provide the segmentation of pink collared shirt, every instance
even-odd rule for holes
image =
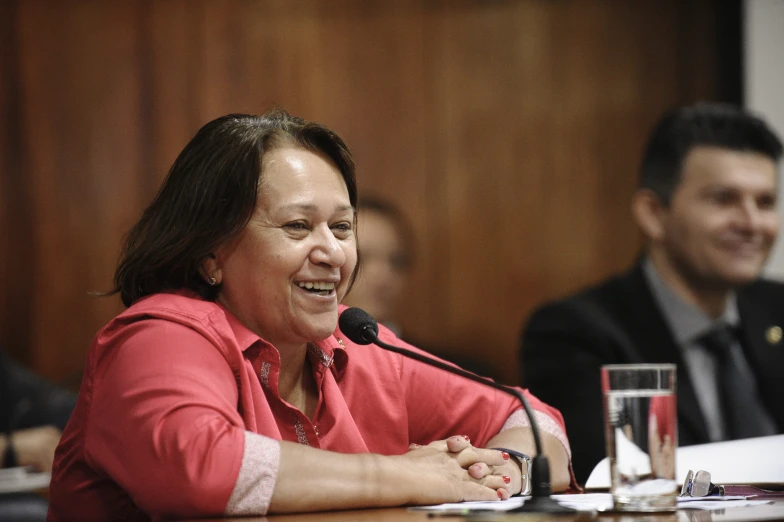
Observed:
[[[468,434],[475,446],[483,446],[502,429],[529,423],[516,401],[507,395],[372,346],[358,346],[345,339],[340,332],[310,347],[309,354],[320,397],[312,420],[278,396],[279,352],[217,303],[204,301],[189,292],[157,294],[141,299],[109,323],[97,334],[90,349],[78,403],[56,452],[50,492],[49,520],[146,520],[150,518],[219,515],[266,514],[279,468],[280,439],[338,452],[396,455],[406,453],[410,443],[424,444],[458,434]],[[525,392],[543,428],[558,437],[569,451],[561,414]],[[382,326],[380,339],[415,351]]]

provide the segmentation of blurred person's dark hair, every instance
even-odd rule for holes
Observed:
[[[232,114],[213,120],[201,128],[176,159],[158,193],[139,221],[127,234],[114,280],[114,287],[110,294],[119,293],[126,307],[144,296],[164,291],[189,288],[206,300],[216,300],[221,284],[211,286],[199,272],[202,261],[216,248],[243,230],[254,212],[259,190],[263,183],[264,156],[271,151],[291,146],[322,154],[336,164],[346,185],[351,205],[357,207],[357,188],[355,178],[355,163],[347,146],[339,136],[323,125],[297,118],[278,108],[263,115]],[[352,284],[360,264],[358,259],[357,267],[352,275]]]
[[[753,152],[763,154],[777,163],[782,154],[782,143],[771,128],[759,117],[735,106],[715,103],[700,103],[695,105],[674,109],[664,114],[655,127],[646,146],[641,171],[640,188],[648,189],[656,194],[664,205],[668,205],[679,182],[684,162],[689,152],[697,146],[716,147],[741,152]]]
[[[395,257],[392,261],[395,268],[401,271],[406,271],[410,269],[414,260],[414,235],[412,227],[410,223],[397,206],[385,199],[374,195],[360,197],[358,205],[358,216],[371,212],[375,213],[385,218],[393,224],[402,243],[403,249],[397,253]]]

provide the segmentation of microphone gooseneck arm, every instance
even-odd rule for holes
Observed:
[[[463,369],[410,350],[385,343],[378,338],[378,329],[376,321],[368,314],[359,308],[348,308],[341,315],[339,319],[340,330],[353,342],[360,345],[375,344],[382,348],[470,380],[482,384],[511,395],[519,400],[530,421],[536,453],[532,460],[531,480],[533,480],[530,499],[521,506],[506,512],[575,513],[573,509],[563,506],[550,498],[551,492],[550,472],[547,458],[544,454],[538,425],[533,411],[522,393],[513,388],[502,385]]]
[[[532,424],[536,422],[534,418],[534,414],[527,401],[519,391],[513,388],[496,383],[496,382],[460,368],[423,355],[401,347],[390,345],[376,338],[373,343],[385,349],[419,361],[465,378],[481,384],[483,384],[516,397],[521,403]],[[536,450],[540,455],[542,446],[538,428],[532,429]]]

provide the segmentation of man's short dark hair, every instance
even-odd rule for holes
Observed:
[[[782,143],[775,133],[761,118],[738,107],[725,104],[701,103],[696,105],[677,108],[664,114],[654,129],[647,144],[642,165],[640,187],[653,191],[665,205],[669,204],[680,178],[685,159],[692,149],[699,146],[717,147],[734,151],[760,153],[778,162],[782,155]]]

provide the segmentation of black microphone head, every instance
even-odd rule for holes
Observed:
[[[373,343],[376,339],[378,335],[378,326],[376,321],[370,314],[359,308],[347,308],[339,317],[339,328],[346,336],[350,340],[356,344],[365,345]]]

